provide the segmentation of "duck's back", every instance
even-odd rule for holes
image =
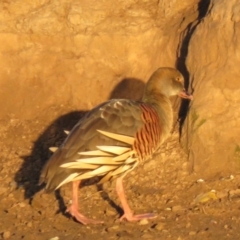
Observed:
[[[85,157],[78,154],[81,152],[97,150],[97,146],[116,146],[129,147],[129,144],[106,136],[98,131],[99,130],[122,135],[134,138],[134,141],[131,147],[137,154],[139,159],[149,156],[156,150],[161,134],[160,119],[155,109],[148,104],[129,100],[120,99],[118,100],[110,100],[96,107],[88,113],[78,122],[64,142],[48,161],[42,171],[39,183],[46,182],[46,189],[50,191],[54,190],[63,180],[76,171],[83,173],[90,170],[86,169],[80,169],[62,168],[61,165],[75,161]]]

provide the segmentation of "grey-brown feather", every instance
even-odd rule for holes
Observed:
[[[119,100],[111,100],[98,106],[91,111],[77,123],[64,142],[52,156],[43,168],[40,178],[40,183],[46,182],[46,190],[53,191],[58,185],[62,181],[70,174],[76,172],[85,172],[85,170],[62,168],[60,166],[65,163],[75,161],[76,159],[85,158],[77,153],[97,149],[97,145],[122,146],[127,145],[123,143],[104,136],[97,131],[98,129],[134,137],[137,130],[142,127],[143,123],[141,116],[141,110],[138,102],[121,99]]]

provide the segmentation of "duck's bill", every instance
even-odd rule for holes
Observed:
[[[193,96],[190,94],[185,91],[187,90],[185,90],[181,91],[178,95],[180,97],[184,99],[186,99],[193,100]]]

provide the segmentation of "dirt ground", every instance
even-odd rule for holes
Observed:
[[[37,184],[41,168],[51,154],[48,148],[52,146],[58,146],[66,136],[63,129],[69,130],[84,113],[63,106],[49,109],[36,116],[35,120],[23,122],[11,116],[7,119],[2,119],[0,126],[1,151],[0,166],[0,239],[52,240],[97,239],[170,239],[182,240],[187,239],[239,239],[240,207],[240,187],[239,183],[240,175],[220,176],[206,180],[193,173],[189,173],[189,165],[186,154],[179,148],[177,127],[162,149],[157,157],[128,175],[125,180],[125,186],[130,205],[136,213],[155,212],[159,215],[153,220],[130,223],[117,220],[121,214],[121,208],[115,192],[115,183],[108,183],[101,187],[94,185],[83,187],[80,192],[79,199],[82,212],[86,215],[98,219],[103,219],[105,223],[101,225],[84,226],[76,222],[64,212],[71,200],[71,185],[67,184],[54,194],[45,194]]]

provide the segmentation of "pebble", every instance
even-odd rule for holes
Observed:
[[[237,190],[230,190],[229,192],[229,196],[230,198],[234,196],[239,196],[240,194],[240,189],[235,189]]]
[[[132,230],[131,232],[125,231],[120,231],[122,232],[118,232],[116,235],[117,237],[121,239],[121,238],[125,238],[126,237],[128,239],[132,239],[133,237]]]
[[[221,199],[227,197],[229,195],[228,191],[224,190],[225,191],[219,191],[217,195],[219,199]]]
[[[57,236],[49,239],[47,240],[59,240],[59,237]]]
[[[10,188],[15,189],[17,188],[17,183],[15,181],[11,181],[9,184]]]
[[[114,231],[119,229],[119,226],[118,225],[114,225],[106,229],[107,232],[114,232]]]
[[[26,206],[26,204],[22,202],[23,203],[19,203],[19,206],[22,208]]]
[[[28,227],[32,227],[32,222],[28,222],[27,225]]]
[[[159,223],[153,228],[159,231],[162,231],[164,229],[165,223]]]
[[[31,204],[34,209],[39,210],[43,208],[43,206],[40,201],[39,201],[35,198],[34,197]]]
[[[147,233],[144,234],[140,237],[147,239],[153,239],[153,236]]]
[[[149,223],[150,222],[146,219],[142,219],[139,223],[139,225],[145,225]]]
[[[162,159],[165,159],[166,158],[166,154],[167,153],[163,152],[161,153],[160,154]]]
[[[189,222],[186,224],[186,228],[189,228],[191,225]]]
[[[10,238],[11,234],[11,232],[10,231],[7,231],[3,232],[3,239],[7,239]]]
[[[156,162],[154,158],[153,160],[151,160],[145,164],[144,165],[144,169],[147,170],[153,168],[156,164]]]
[[[0,188],[0,195],[1,195],[7,191],[7,188],[1,187]]]
[[[171,211],[173,209],[171,207],[167,207],[166,209],[165,207],[165,211]]]
[[[109,216],[115,216],[116,215],[116,211],[110,210],[112,209],[107,209],[105,212],[106,215]]]
[[[186,210],[182,207],[183,206],[177,205],[172,207],[172,211],[175,212],[183,211]]]
[[[218,221],[213,220],[210,221],[211,224],[215,224],[216,226],[217,222]]]
[[[194,231],[190,231],[189,234],[191,236],[196,235],[196,232]]]

